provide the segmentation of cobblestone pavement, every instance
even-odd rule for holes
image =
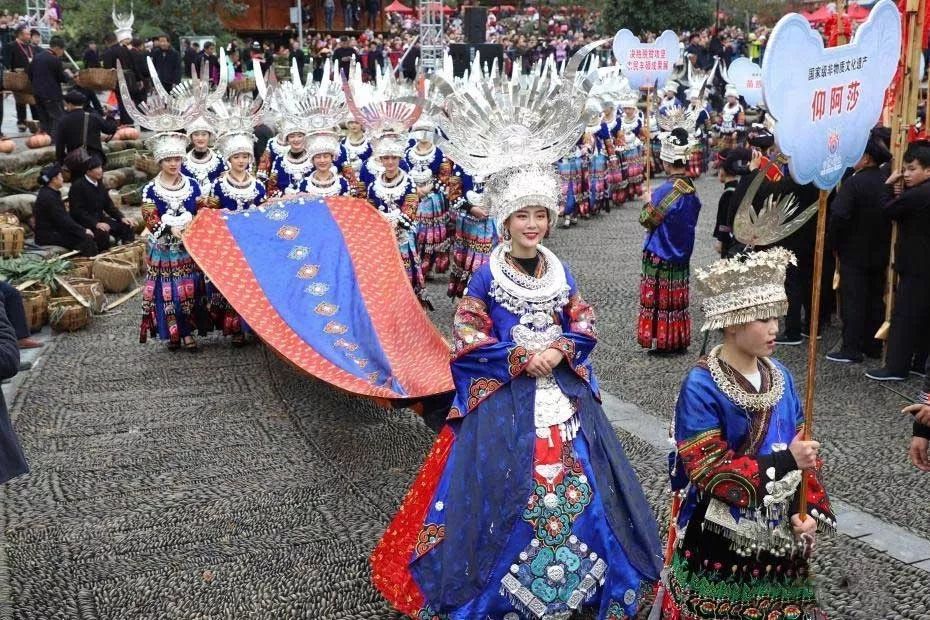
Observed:
[[[368,582],[367,556],[402,497],[432,440],[432,433],[408,412],[387,412],[303,377],[259,346],[236,351],[217,339],[209,341],[199,356],[168,352],[158,345],[138,346],[135,311],[130,304],[79,334],[58,336],[20,389],[11,410],[34,472],[0,489],[0,618],[233,618],[396,619]],[[820,366],[816,434],[826,441],[827,487],[836,496],[924,536],[930,535],[930,518],[927,513],[930,478],[917,476],[904,459],[908,422],[898,411],[903,399],[863,379],[855,367]],[[693,357],[653,359],[637,348],[634,336],[641,234],[633,207],[627,207],[574,230],[558,231],[548,244],[570,263],[585,295],[599,311],[601,338],[596,364],[604,389],[667,421],[679,383]],[[927,573],[904,565],[856,540],[841,535],[821,541],[816,566],[822,599],[833,619],[930,619],[930,580]],[[665,515],[663,453],[621,430],[627,450],[660,517]],[[716,204],[717,184],[702,180],[699,189],[704,205],[696,264],[711,259],[709,231]],[[433,287],[437,322],[447,333],[452,310],[438,281]],[[803,385],[804,352],[796,348],[779,351]],[[836,339],[835,328],[826,332],[826,345]]]

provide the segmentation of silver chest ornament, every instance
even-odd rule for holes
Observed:
[[[209,176],[216,171],[222,164],[222,161],[212,149],[208,151],[209,157],[204,160],[196,160],[193,156],[193,152],[189,152],[185,158],[185,166],[199,185],[202,195],[207,196],[212,195],[212,183]]]
[[[300,185],[304,178],[310,173],[313,168],[312,160],[307,154],[303,159],[295,161],[291,158],[289,153],[280,159],[280,165],[282,170],[289,176],[290,180],[288,186],[285,190],[285,193],[291,194],[300,192]]]
[[[235,211],[242,211],[252,206],[259,195],[256,179],[252,179],[248,185],[241,187],[232,184],[226,176],[222,176],[220,183],[220,187],[224,196],[236,202]]]

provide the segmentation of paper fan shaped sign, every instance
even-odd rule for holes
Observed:
[[[631,87],[637,89],[644,87],[654,87],[657,82],[661,85],[667,81],[680,55],[680,47],[677,35],[669,29],[665,31],[652,43],[644,43],[628,29],[622,29],[616,33],[613,43],[613,53],[621,67],[623,75],[627,78]]]
[[[850,44],[832,48],[824,48],[822,37],[801,15],[793,13],[782,18],[772,31],[762,65],[763,94],[767,108],[776,120],[775,138],[779,148],[788,158],[791,176],[800,184],[812,183],[821,189],[834,188],[846,170],[862,157],[871,129],[880,118],[885,92],[895,73],[901,46],[901,16],[893,0],[880,0],[872,10],[868,20],[859,28]]]
[[[762,67],[743,56],[734,60],[727,70],[727,76],[729,83],[733,84],[736,89],[750,107],[758,107],[763,101]]]

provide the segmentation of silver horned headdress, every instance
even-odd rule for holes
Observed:
[[[439,147],[468,173],[490,177],[485,188],[492,215],[499,230],[512,213],[527,206],[543,206],[549,210],[553,220],[557,217],[560,187],[554,164],[574,148],[585,127],[585,102],[594,84],[589,77],[577,74],[584,56],[607,40],[588,44],[573,56],[560,76],[541,67],[527,80],[515,70],[512,78],[497,77],[474,82],[457,88],[436,76],[437,88],[447,94],[440,108],[429,110],[442,131],[437,140]]]
[[[219,127],[219,136],[217,140],[217,147],[225,161],[235,155],[241,153],[253,155],[253,147],[255,140],[254,127],[262,122],[262,102],[261,98],[254,100],[247,94],[243,94],[229,101],[216,104],[207,115],[215,126]]]
[[[134,8],[132,4],[129,15],[117,13],[116,8],[115,0],[113,1],[111,17],[115,28],[114,33],[118,42],[132,38],[132,29],[134,22]]]

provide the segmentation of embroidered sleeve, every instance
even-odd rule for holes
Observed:
[[[770,479],[778,480],[797,467],[790,452],[786,450],[758,457],[737,454],[728,444],[722,433],[722,425],[709,396],[701,386],[690,384],[692,377],[688,375],[676,406],[676,440],[678,455],[691,483],[703,492],[709,494],[730,505],[742,508],[754,508],[760,506],[766,493],[765,482]],[[696,427],[704,430],[690,431]]]
[[[151,233],[156,238],[162,235],[165,230],[166,226],[161,220],[157,207],[154,202],[143,202],[141,206],[141,214],[147,228]]]
[[[672,187],[661,199],[656,205],[651,202],[646,203],[642,208],[639,220],[641,225],[649,230],[654,230],[661,224],[667,213],[684,193],[682,185],[688,185],[677,178]]]
[[[419,199],[415,191],[406,195],[401,205],[401,212],[412,222],[416,221],[418,211]]]
[[[454,339],[454,356],[458,357],[466,354],[480,347],[494,344],[498,341],[492,334],[493,325],[484,302],[480,299],[466,294],[458,304],[454,317],[453,333]]]
[[[595,339],[597,338],[596,323],[595,315],[593,309],[577,292],[570,296],[568,305],[566,306],[565,311],[569,319],[569,331]]]

